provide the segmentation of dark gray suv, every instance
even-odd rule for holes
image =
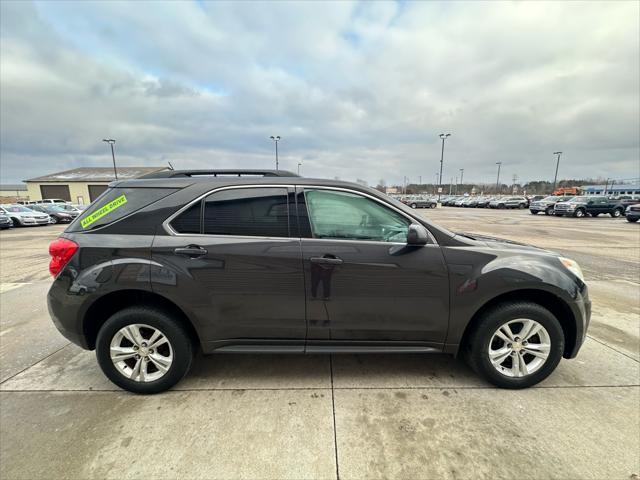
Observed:
[[[372,189],[351,183],[305,178],[281,171],[166,171],[140,179],[115,182],[50,245],[50,269],[55,278],[47,299],[53,322],[66,338],[86,349],[95,349],[100,368],[117,386],[138,393],[156,393],[172,387],[188,372],[195,352],[361,353],[382,352],[445,352],[464,357],[483,378],[500,387],[523,388],[541,381],[553,371],[562,357],[574,358],[585,338],[590,316],[590,302],[580,268],[574,261],[531,246],[465,233],[452,233],[427,221],[412,209]]]

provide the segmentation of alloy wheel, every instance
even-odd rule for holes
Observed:
[[[488,352],[489,359],[494,368],[500,373],[508,377],[522,377],[533,374],[541,368],[546,362],[551,349],[551,341],[549,333],[540,323],[531,319],[515,319],[504,324],[495,331],[489,343]]]
[[[130,324],[117,331],[110,343],[110,356],[113,363],[119,373],[132,380],[145,383],[157,380],[165,375],[173,363],[173,349],[167,337],[158,329],[145,324]]]

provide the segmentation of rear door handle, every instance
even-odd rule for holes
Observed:
[[[207,250],[199,246],[193,245],[189,245],[191,246],[175,248],[173,253],[180,255],[184,255],[193,258],[204,256],[208,253]]]
[[[311,263],[329,265],[339,265],[343,263],[343,260],[340,258],[332,256],[326,256],[326,255],[322,257],[311,257],[310,259]]]

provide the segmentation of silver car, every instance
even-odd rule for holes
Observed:
[[[27,226],[46,225],[50,223],[50,215],[32,210],[22,205],[14,204],[10,205],[0,205],[0,214],[3,214],[11,218],[15,227],[22,226]]]

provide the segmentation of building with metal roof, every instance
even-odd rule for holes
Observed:
[[[584,186],[581,188],[585,195],[640,195],[640,184],[617,184],[590,185]]]
[[[100,195],[107,188],[108,184],[116,179],[112,167],[81,167],[25,180],[28,199],[32,201],[50,198],[61,199],[74,203],[83,204],[88,204]],[[163,170],[167,167],[117,167],[118,180],[132,179]]]

